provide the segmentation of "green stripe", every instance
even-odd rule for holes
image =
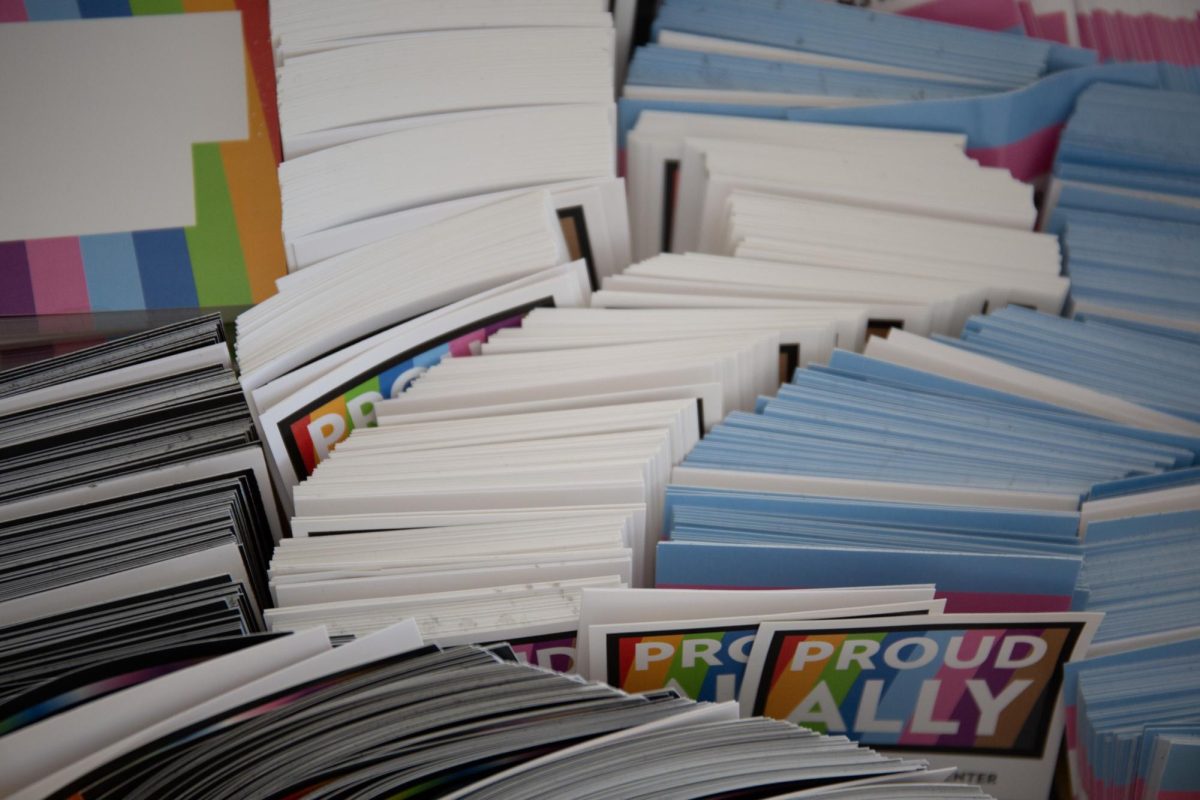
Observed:
[[[358,396],[368,392],[375,392],[382,395],[379,377],[376,376],[349,390],[344,395],[344,399],[348,403],[353,399]],[[347,430],[350,431],[354,429],[354,423],[348,411],[346,418],[347,424]],[[370,412],[373,407],[373,403],[367,403],[363,410],[365,414]]]
[[[183,0],[129,0],[130,8],[133,15],[171,14],[184,13]]]
[[[695,698],[699,696],[709,669],[709,665],[699,658],[691,668],[683,668],[683,649],[682,645],[684,641],[699,639],[711,639],[722,640],[724,635],[719,632],[696,632],[684,634],[680,643],[680,650],[674,658],[666,676],[664,685],[669,684],[672,679],[686,692],[689,698]]]
[[[837,655],[827,663],[820,679],[826,681],[831,693],[840,706],[862,671],[857,661],[851,662],[844,671],[836,669]],[[870,640],[882,642],[887,633],[884,632],[865,634],[853,633],[842,643],[842,649],[848,643],[854,640]],[[841,647],[838,652],[840,656]]]
[[[197,225],[185,229],[189,252],[200,306],[250,305],[252,296],[219,146],[216,142],[193,145]]]

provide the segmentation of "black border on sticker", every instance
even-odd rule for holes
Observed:
[[[948,630],[965,631],[981,629],[988,630],[1002,627],[1007,631],[1067,629],[1068,633],[1053,673],[1038,700],[1040,715],[1037,721],[1037,742],[1027,749],[961,747],[932,745],[866,744],[877,749],[888,750],[1041,758],[1045,755],[1049,725],[1057,703],[1050,700],[1058,696],[1063,680],[1063,665],[1072,653],[1084,626],[1084,622],[1063,622],[1043,624],[1021,623],[1015,626],[1007,625],[1001,621],[972,623],[911,625],[884,628],[861,625],[848,625],[843,628],[807,629],[800,625],[786,631],[777,631],[769,646],[753,705],[753,715],[761,715],[770,689],[770,681],[762,679],[773,672],[772,664],[778,659],[784,636],[815,634],[834,634],[844,632],[887,632]]]
[[[581,256],[585,262],[591,288],[594,292],[600,289],[600,282],[597,274],[594,255],[589,236],[586,217],[582,205],[577,205],[556,210],[558,220],[569,219],[573,221]]]
[[[676,196],[677,178],[680,167],[680,160],[666,160],[664,164],[663,181],[663,194],[660,248],[662,252],[670,253],[676,204]]]
[[[526,314],[535,308],[542,307],[555,308],[556,304],[551,294],[538,300],[507,309],[427,340],[378,364],[346,381],[280,421],[276,426],[290,461],[297,477],[302,479],[308,475],[296,442],[290,431],[293,424],[316,409],[371,377],[375,376],[411,358],[463,335],[511,317]]]
[[[786,376],[782,382],[784,383],[789,382],[800,364],[801,353],[799,344],[780,344],[779,351],[780,355],[784,357]]]

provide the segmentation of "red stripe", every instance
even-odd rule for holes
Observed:
[[[26,249],[37,314],[79,313],[88,311],[90,307],[87,285],[78,237],[60,237],[47,239],[27,240]]]
[[[0,0],[0,23],[19,22],[28,21],[24,0]]]
[[[312,474],[316,465],[316,457],[312,440],[308,430],[308,426],[311,420],[311,415],[304,417],[292,424],[291,429],[296,445],[299,450],[306,469],[305,476],[297,476],[302,478]]]
[[[967,154],[985,166],[1006,168],[1019,180],[1029,182],[1051,171],[1063,124],[1058,124],[1046,128],[1018,141],[1000,147],[988,148],[968,148]]]
[[[236,0],[236,6],[242,13],[244,34],[248,52],[276,161],[282,161],[282,155],[275,80],[275,67],[271,39],[268,4],[267,0]]]

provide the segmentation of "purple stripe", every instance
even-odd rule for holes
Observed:
[[[0,242],[0,315],[14,315],[33,314],[35,310],[33,289],[29,269],[29,264],[24,241]]]

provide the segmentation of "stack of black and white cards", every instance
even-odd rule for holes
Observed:
[[[394,626],[332,651],[320,630],[286,636],[182,670],[116,696],[106,697],[13,736],[5,745],[12,764],[0,776],[0,791],[10,798],[106,798],[242,796],[334,797],[397,795],[452,797],[704,797],[730,793],[753,798],[832,796],[958,798],[986,797],[979,789],[939,783],[948,777],[919,759],[884,756],[839,736],[825,736],[787,723],[759,718],[738,720],[736,704],[697,704],[669,691],[637,695],[503,660],[501,650],[423,647],[411,624]]]
[[[262,629],[261,610],[269,601],[264,568],[281,528],[264,460],[243,395],[232,370],[219,318],[215,315],[165,327],[4,373],[0,417],[4,424],[0,455],[0,616],[5,644],[4,715],[26,725],[61,702],[71,703],[143,678],[156,670],[167,670],[243,646],[234,640]]]

